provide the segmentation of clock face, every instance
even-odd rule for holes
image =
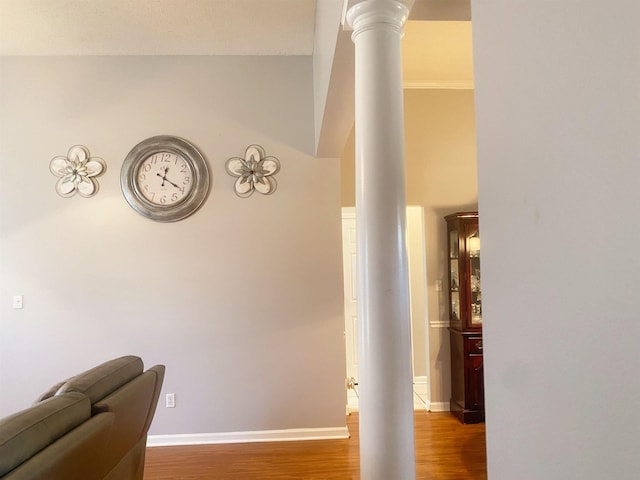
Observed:
[[[140,164],[137,175],[137,185],[142,196],[154,205],[176,205],[186,198],[194,186],[192,169],[189,163],[180,154],[164,151],[160,151],[145,158]]]
[[[126,200],[132,208],[140,214],[152,220],[162,222],[172,222],[184,219],[198,210],[205,201],[209,191],[210,180],[207,162],[197,147],[186,140],[175,136],[161,135],[142,140],[129,152],[122,165],[120,180],[122,191]]]

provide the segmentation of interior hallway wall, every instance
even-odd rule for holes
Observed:
[[[638,30],[640,3],[630,0],[612,1],[546,2],[502,0],[472,0],[476,87],[480,224],[482,235],[484,343],[488,473],[492,480],[636,479],[640,470],[640,416],[636,414],[640,395],[638,346],[640,342],[638,278],[640,259],[636,251],[640,234],[640,88],[640,37]]]
[[[448,408],[450,396],[450,356],[446,292],[437,291],[438,281],[446,283],[446,227],[443,217],[451,212],[477,210],[476,144],[474,112],[474,96],[472,90],[439,90],[413,89],[404,91],[405,129],[405,176],[407,205],[418,205],[424,208],[425,228],[429,335],[430,341],[429,349],[430,357],[427,362],[425,343],[414,339],[414,363],[416,376],[428,375],[430,383],[430,397],[436,408]],[[355,206],[355,153],[354,136],[352,131],[341,158],[341,200],[343,206]]]

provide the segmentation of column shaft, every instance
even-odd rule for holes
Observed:
[[[355,63],[356,216],[357,220],[358,320],[359,401],[361,476],[362,480],[415,480],[415,466],[409,296],[409,283],[405,231],[404,133],[401,61],[401,29],[409,10],[401,3],[393,0],[366,0],[349,9],[347,17],[354,29]]]

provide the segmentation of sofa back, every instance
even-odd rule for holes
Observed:
[[[88,370],[68,380],[56,391],[55,395],[59,395],[67,392],[79,392],[88,396],[92,405],[94,404],[141,374],[143,370],[143,363],[140,357],[130,355],[117,358],[104,363]]]

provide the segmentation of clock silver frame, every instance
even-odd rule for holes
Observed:
[[[127,155],[122,166],[120,178],[121,188],[126,201],[136,212],[149,219],[160,222],[173,222],[184,219],[196,212],[204,203],[208,195],[210,186],[210,175],[206,159],[196,146],[183,138],[167,135],[161,135],[148,138],[137,144]],[[193,173],[193,187],[189,193],[177,203],[165,206],[152,203],[143,196],[138,181],[138,172],[143,161],[151,155],[161,152],[167,152],[179,155],[189,164]]]

